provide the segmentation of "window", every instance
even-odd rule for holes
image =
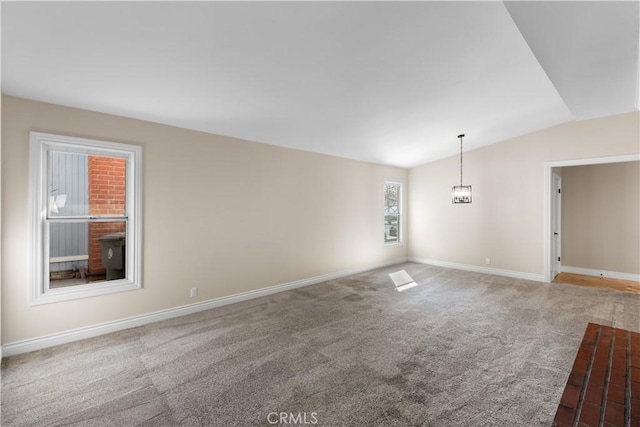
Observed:
[[[31,286],[30,301],[32,305],[86,297],[141,288],[141,147],[114,143],[31,132],[30,137],[31,156],[30,163],[32,200],[31,273]]]
[[[402,214],[402,183],[394,181],[385,181],[384,186],[384,240],[385,244],[397,244],[401,242],[401,235],[403,224],[401,224]]]

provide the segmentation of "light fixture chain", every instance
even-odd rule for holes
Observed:
[[[462,136],[460,136],[460,186],[464,185],[463,184],[463,168],[462,164],[463,160],[463,149]]]

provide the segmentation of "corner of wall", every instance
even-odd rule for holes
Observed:
[[[2,167],[2,104],[3,96],[0,91],[0,362],[2,359],[2,297],[2,232]]]

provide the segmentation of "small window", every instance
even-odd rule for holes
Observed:
[[[384,184],[384,240],[385,244],[397,244],[401,242],[402,228],[403,227],[402,220],[402,185],[400,182],[386,181]]]
[[[137,289],[141,288],[140,250],[141,214],[141,147],[129,145],[31,132],[30,136],[32,193],[32,282],[30,300],[33,305]]]

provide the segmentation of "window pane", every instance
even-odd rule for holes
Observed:
[[[76,216],[81,215],[102,216],[124,216],[126,211],[125,206],[126,162],[124,158],[71,153],[51,151],[49,158],[50,163],[48,180],[49,194],[49,217]]]
[[[384,192],[385,196],[384,205],[385,213],[399,213],[399,204],[400,186],[391,184],[385,184],[384,188]]]
[[[400,226],[399,219],[399,215],[385,215],[385,221],[384,234],[385,242],[399,242]]]
[[[50,222],[50,236],[49,285],[50,289],[100,282],[125,278],[126,274],[125,264],[126,254],[126,221],[100,222],[88,222]]]
[[[79,272],[83,269],[87,270],[88,250],[88,223],[53,223],[50,227],[50,268],[51,278],[56,279],[70,276],[71,272]]]
[[[66,216],[89,215],[88,202],[87,157],[85,154],[79,154],[59,152],[51,152],[49,160],[50,164],[48,181],[49,197],[49,208],[50,216]]]

